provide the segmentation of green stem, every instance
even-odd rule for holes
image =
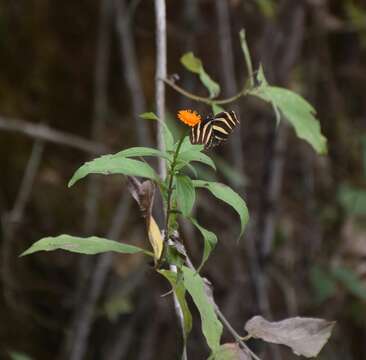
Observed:
[[[229,98],[215,100],[210,98],[198,96],[194,94],[189,92],[177,85],[172,81],[167,79],[163,79],[164,82],[178,92],[183,95],[195,101],[201,102],[209,105],[218,104],[216,105],[221,105],[233,102],[239,99],[239,98],[248,94],[250,90],[245,88],[244,88],[238,93]]]
[[[253,87],[255,86],[253,70],[252,62],[249,50],[247,43],[244,29],[242,29],[239,34],[240,35],[240,39],[241,45],[245,60],[248,73],[248,75],[251,87]]]
[[[180,140],[178,144],[171,163],[169,173],[169,180],[167,192],[168,192],[167,201],[166,219],[165,232],[166,239],[168,239],[170,234],[169,233],[169,223],[171,211],[171,199],[173,191],[173,184],[175,169],[180,149],[184,139],[186,135],[184,135]]]

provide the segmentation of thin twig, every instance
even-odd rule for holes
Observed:
[[[3,116],[0,116],[0,130],[18,132],[36,139],[42,140],[72,147],[84,151],[88,153],[97,154],[108,152],[108,147],[102,144],[91,141],[78,136],[53,129],[46,125],[42,124],[36,124],[23,120],[11,118],[7,118]]]
[[[201,102],[210,105],[222,105],[234,102],[235,101],[248,94],[250,90],[246,88],[243,88],[240,92],[236,94],[231,97],[224,99],[212,99],[205,97],[198,96],[194,94],[187,91],[179,86],[169,79],[163,78],[163,81],[175,90],[181,94],[195,101]]]

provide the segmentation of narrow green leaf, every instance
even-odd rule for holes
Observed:
[[[201,319],[202,331],[211,350],[214,351],[219,348],[223,327],[221,323],[218,319],[215,312],[214,305],[206,294],[204,282],[201,276],[196,272],[184,266],[182,266],[184,286],[191,296],[200,314]]]
[[[114,156],[127,157],[131,157],[150,156],[163,158],[169,161],[171,157],[165,151],[161,151],[153,148],[143,147],[132,147],[127,149],[126,149],[115,154]]]
[[[299,95],[287,89],[263,84],[249,93],[273,104],[273,106],[277,107],[292,126],[293,126],[298,137],[306,141],[320,154],[325,154],[327,151],[327,143],[326,138],[322,135],[319,121],[315,118],[316,112],[314,108],[303,98]]]
[[[183,66],[188,70],[194,73],[199,74],[201,70],[202,66],[202,64],[201,60],[194,55],[193,52],[188,52],[181,56],[180,60]]]
[[[191,52],[188,52],[182,56],[180,60],[183,66],[188,70],[199,75],[199,77],[202,83],[208,90],[211,98],[216,97],[220,92],[220,85],[216,82],[208,75],[203,66],[202,61]]]
[[[20,255],[23,256],[41,251],[51,251],[59,249],[77,253],[92,255],[111,251],[120,253],[131,254],[140,253],[142,252],[153,257],[153,254],[141,248],[131,245],[125,244],[115,241],[93,236],[84,238],[64,234],[54,237],[46,237],[41,239],[36,242],[29,248]]]
[[[213,103],[212,106],[212,111],[214,115],[219,114],[217,113],[224,112],[225,110],[225,109],[219,105],[218,105],[215,103]]]
[[[189,136],[185,136],[181,145],[180,152],[181,153],[183,153],[187,151],[193,151],[200,152],[204,149],[204,145],[200,144],[192,144],[190,141]],[[176,149],[178,145],[178,141],[174,146],[174,149]]]
[[[247,43],[246,38],[245,30],[243,28],[239,33],[241,46],[245,61],[248,73],[249,81],[252,87],[253,85],[254,87],[253,68],[250,53],[249,48]]]
[[[191,212],[195,201],[195,189],[193,185],[192,181],[188,176],[184,175],[176,175],[176,190],[177,200],[179,208],[184,216],[188,216]]]
[[[238,343],[227,343],[222,345],[213,353],[211,355],[207,360],[250,360],[253,358],[247,353],[243,351],[240,347]]]
[[[177,273],[167,270],[159,270],[158,272],[166,278],[170,283],[175,293],[181,309],[182,311],[184,323],[183,331],[184,337],[184,343],[186,343],[189,334],[192,328],[192,316],[185,297],[186,291],[184,285],[181,281],[177,280]]]
[[[147,178],[154,180],[158,182],[159,181],[159,177],[151,166],[144,162],[137,160],[122,157],[117,154],[112,155],[106,155],[102,156],[84,164],[75,172],[68,185],[70,187],[76,183],[76,182],[90,174],[101,174],[105,175],[112,174],[119,174],[133,176],[137,176]]]
[[[158,117],[155,113],[151,112],[147,112],[145,113],[139,115],[139,116],[144,119],[149,120],[154,120],[159,122],[162,126],[165,148],[166,151],[172,151],[174,143],[174,139],[172,134],[169,128],[166,123],[162,120],[158,118]]]
[[[198,180],[193,180],[194,187],[202,187],[207,189],[217,198],[225,202],[231,206],[238,214],[240,218],[241,224],[240,237],[243,233],[246,225],[249,219],[249,213],[246,205],[244,201],[236,192],[226,185],[218,182],[214,182]]]
[[[199,272],[207,260],[210,254],[215,247],[217,243],[217,236],[212,232],[206,229],[199,225],[196,219],[192,218],[190,218],[191,221],[194,225],[201,233],[204,239],[204,248],[202,260],[197,271],[198,272]]]
[[[152,120],[159,120],[158,116],[153,112],[146,112],[139,115],[139,117],[143,118],[141,119]]]
[[[180,170],[191,162],[195,161],[198,162],[203,163],[209,166],[215,170],[216,170],[216,168],[215,164],[211,158],[205,154],[199,151],[192,149],[194,150],[190,150],[186,151],[180,153],[178,157],[178,163],[176,167],[176,170]]]
[[[219,84],[212,79],[207,73],[204,69],[203,67],[202,67],[199,75],[200,79],[204,86],[208,89],[209,93],[209,96],[211,99],[217,97],[220,93],[220,88]]]

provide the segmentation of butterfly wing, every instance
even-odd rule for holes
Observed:
[[[213,136],[215,145],[217,145],[224,141],[226,141],[229,136],[233,131],[236,126],[240,123],[234,111],[228,112],[222,112],[217,114],[214,118],[212,122],[213,133],[212,136]]]
[[[209,115],[201,122],[191,129],[190,136],[190,140],[192,144],[201,144],[205,145],[205,149],[209,143],[210,143],[213,131],[212,127],[213,117]]]

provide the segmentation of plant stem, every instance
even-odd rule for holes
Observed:
[[[183,95],[195,101],[201,102],[210,105],[221,105],[233,102],[239,99],[239,98],[248,94],[250,90],[244,87],[240,92],[236,94],[231,97],[224,99],[217,99],[219,100],[212,99],[205,97],[201,97],[189,92],[177,85],[172,81],[167,79],[163,79],[164,82],[178,92]]]
[[[245,60],[248,73],[249,80],[252,87],[256,86],[255,85],[252,62],[249,50],[246,39],[245,31],[246,30],[242,29],[239,34],[240,36],[241,45]]]
[[[184,135],[180,140],[177,146],[177,148],[174,154],[172,162],[169,171],[169,180],[167,192],[168,192],[167,201],[166,220],[165,233],[166,239],[169,239],[170,232],[169,229],[169,222],[171,211],[171,198],[173,191],[173,184],[175,168],[177,161],[177,160],[181,146],[186,135]]]

